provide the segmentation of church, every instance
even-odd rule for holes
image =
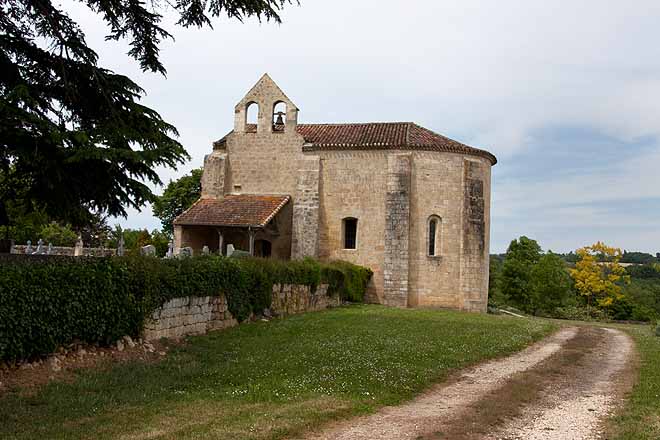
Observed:
[[[266,73],[235,107],[234,130],[213,143],[213,151],[205,157],[201,198],[174,221],[174,248],[190,247],[198,254],[204,246],[225,256],[229,245],[256,256],[283,259],[313,257],[322,260],[343,260],[371,268],[374,273],[369,290],[369,302],[401,307],[440,307],[486,312],[488,295],[491,167],[496,164],[495,156],[486,151],[462,144],[411,122],[299,124],[297,107]],[[254,113],[256,121],[247,116]]]

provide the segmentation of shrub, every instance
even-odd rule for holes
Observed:
[[[562,319],[588,321],[608,321],[610,318],[605,311],[599,308],[573,305],[567,305],[565,306],[556,308],[549,316],[552,317]]]
[[[167,260],[137,257],[96,258],[36,257],[0,259],[0,360],[12,360],[39,357],[52,352],[58,347],[77,340],[94,344],[110,344],[124,335],[138,336],[146,317],[171,298],[191,296],[213,296],[222,293],[226,296],[229,310],[238,321],[243,321],[252,314],[259,314],[271,304],[273,283],[309,285],[314,290],[322,279],[330,284],[329,294],[338,293],[344,300],[361,301],[371,274],[370,270],[347,263],[337,262],[322,264],[310,259],[289,262],[251,258],[236,259],[213,256]]]
[[[372,278],[373,273],[370,269],[341,261],[336,261],[323,265],[321,276],[322,280],[328,284],[328,294],[332,295],[339,294],[340,298],[345,301],[358,302],[363,302],[368,282]]]
[[[634,304],[631,319],[635,321],[649,322],[653,320],[657,317],[657,313],[652,309],[643,305]]]
[[[32,357],[49,353],[61,345],[77,340],[93,343],[107,344],[126,334],[136,334],[139,319],[142,315],[138,298],[129,289],[125,267],[119,264],[110,264],[106,259],[86,259],[80,263],[58,258],[48,259],[35,260],[20,264],[0,264],[0,358],[7,360]]]
[[[624,286],[624,294],[638,307],[649,312],[652,319],[660,316],[660,279],[656,278],[632,278],[631,283],[628,285]]]
[[[614,320],[623,321],[632,319],[632,317],[634,306],[627,297],[623,296],[617,298],[613,300],[612,304],[606,310],[611,318]]]

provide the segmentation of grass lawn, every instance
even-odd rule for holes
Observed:
[[[624,330],[628,331],[634,338],[640,355],[639,381],[634,385],[630,398],[621,414],[612,419],[614,440],[655,440],[660,439],[660,337],[654,336],[654,328],[650,326],[625,326]]]
[[[73,383],[51,383],[29,397],[16,392],[0,396],[0,438],[5,439],[197,439],[201,438],[234,439],[274,439],[302,432],[325,421],[370,412],[383,405],[394,404],[410,398],[434,382],[442,380],[451,371],[482,360],[513,353],[559,327],[552,322],[433,310],[403,310],[378,306],[352,306],[322,312],[299,315],[282,320],[246,324],[229,330],[189,339],[189,343],[175,349],[162,362],[150,364],[135,362],[113,366],[105,370],[80,370]],[[660,374],[656,372],[654,393],[658,393]],[[654,360],[660,360],[657,342]],[[652,375],[650,363],[643,374]],[[660,403],[656,396],[655,411]]]

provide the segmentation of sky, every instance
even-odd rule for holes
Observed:
[[[300,123],[341,122],[412,121],[464,143],[491,151],[499,160],[492,173],[491,253],[504,252],[512,239],[522,235],[536,239],[544,249],[562,253],[600,240],[624,249],[660,253],[660,14],[660,1],[632,0],[627,2],[512,0],[332,0],[302,0],[283,9],[281,25],[250,19],[243,23],[222,18],[214,19],[214,30],[175,27],[173,11],[166,12],[166,26],[176,39],[162,43],[162,57],[168,76],[141,72],[136,61],[126,55],[128,42],[107,42],[104,38],[108,32],[100,19],[78,2],[63,0],[61,7],[80,23],[91,46],[100,54],[100,65],[131,77],[146,90],[143,102],[156,110],[180,131],[180,140],[192,158],[177,170],[159,169],[164,184],[202,166],[204,155],[211,152],[211,143],[233,129],[233,107],[266,71],[300,109]],[[161,226],[147,205],[140,213],[131,209],[127,218],[109,220],[132,228],[157,228]]]

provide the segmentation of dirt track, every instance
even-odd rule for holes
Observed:
[[[343,421],[307,436],[306,440],[447,439],[457,440],[498,439],[553,439],[582,440],[602,438],[603,421],[631,384],[633,351],[633,344],[629,337],[618,330],[583,327],[564,329],[521,352],[509,357],[489,362],[462,372],[446,383],[438,385],[405,405],[385,408],[372,415]]]

